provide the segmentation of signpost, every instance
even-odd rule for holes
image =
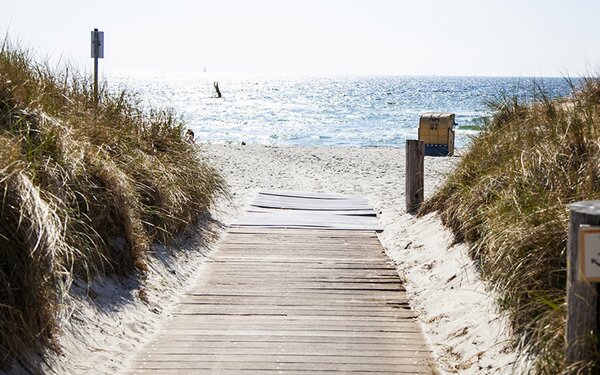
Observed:
[[[578,275],[580,280],[590,282],[600,282],[600,227],[595,227],[583,225],[579,229],[579,267],[580,269]]]
[[[587,362],[594,359],[594,354],[600,350],[598,335],[600,324],[600,301],[599,297],[600,267],[600,201],[581,201],[569,205],[570,215],[567,255],[567,299],[566,346],[565,355],[568,368],[567,375],[579,374],[575,364]]]
[[[98,58],[104,58],[104,32],[94,29],[91,33],[91,56],[94,60],[94,99],[97,104],[98,101]]]

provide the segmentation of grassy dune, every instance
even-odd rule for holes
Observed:
[[[57,325],[69,297],[69,289],[73,278],[89,279],[95,275],[143,275],[147,267],[149,245],[154,242],[167,242],[183,230],[211,205],[216,197],[226,193],[223,180],[215,170],[204,163],[197,149],[182,140],[184,128],[170,111],[159,110],[143,113],[128,93],[110,94],[102,87],[99,102],[95,105],[90,79],[65,71],[56,71],[33,60],[29,53],[5,41],[0,47],[0,354],[2,364],[32,349],[42,353],[55,345]]]
[[[566,313],[566,253],[568,217],[568,204],[576,201],[600,198],[600,80],[588,79],[579,88],[573,88],[572,98],[565,100],[549,100],[539,89],[533,102],[525,103],[517,98],[509,97],[492,104],[495,113],[491,121],[474,141],[453,175],[448,178],[442,189],[424,204],[422,213],[438,210],[445,224],[452,229],[458,241],[466,241],[471,244],[472,255],[478,262],[484,276],[501,295],[499,305],[510,313],[514,329],[520,340],[519,344],[535,356],[535,368],[542,373],[555,374],[564,370],[564,333]],[[581,364],[582,369],[599,365],[595,363]]]

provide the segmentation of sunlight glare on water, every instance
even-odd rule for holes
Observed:
[[[466,145],[473,131],[460,129],[469,126],[480,126],[489,114],[486,102],[498,97],[502,92],[530,98],[534,91],[534,83],[540,83],[549,97],[567,96],[571,90],[563,78],[534,78],[360,76],[326,76],[316,77],[268,76],[199,73],[195,74],[136,74],[111,76],[110,81],[113,89],[126,87],[137,92],[144,106],[174,109],[195,133],[198,141],[219,143],[234,142],[292,145],[382,147],[403,147],[407,139],[416,139],[419,116],[426,111],[455,112],[458,125],[456,142],[457,148]],[[223,97],[217,100],[214,95],[213,81],[218,81]]]

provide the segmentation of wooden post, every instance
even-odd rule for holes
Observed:
[[[96,105],[98,104],[98,59],[104,58],[104,32],[100,31],[96,28],[91,32],[91,56],[94,60],[94,70],[93,95],[94,95],[93,99]]]
[[[406,185],[405,189],[406,203],[406,210],[409,214],[415,212],[420,206],[424,199],[424,151],[425,145],[424,141],[412,140],[406,140],[406,162],[405,181]]]
[[[598,298],[599,284],[582,280],[580,276],[579,241],[579,229],[581,225],[600,226],[600,201],[582,201],[570,204],[570,223],[568,237],[567,262],[567,319],[566,334],[567,338],[566,349],[566,356],[567,366],[580,362],[594,359],[598,348],[599,308]],[[571,374],[578,373],[575,369],[567,371]],[[599,373],[597,369],[592,373]]]
[[[97,106],[98,102],[98,67],[99,49],[100,41],[99,43],[98,29],[96,28],[93,32],[94,37],[93,44],[94,51],[93,55],[94,61],[94,101]]]

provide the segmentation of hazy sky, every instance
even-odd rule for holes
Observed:
[[[60,57],[82,69],[91,70],[90,31],[95,27],[105,32],[105,59],[101,60],[101,69],[106,72],[141,71],[202,71],[205,66],[210,71],[307,74],[369,74],[436,75],[571,76],[600,71],[600,0],[395,0],[214,0],[210,1],[172,0],[37,0],[0,0],[0,31],[55,63]]]

